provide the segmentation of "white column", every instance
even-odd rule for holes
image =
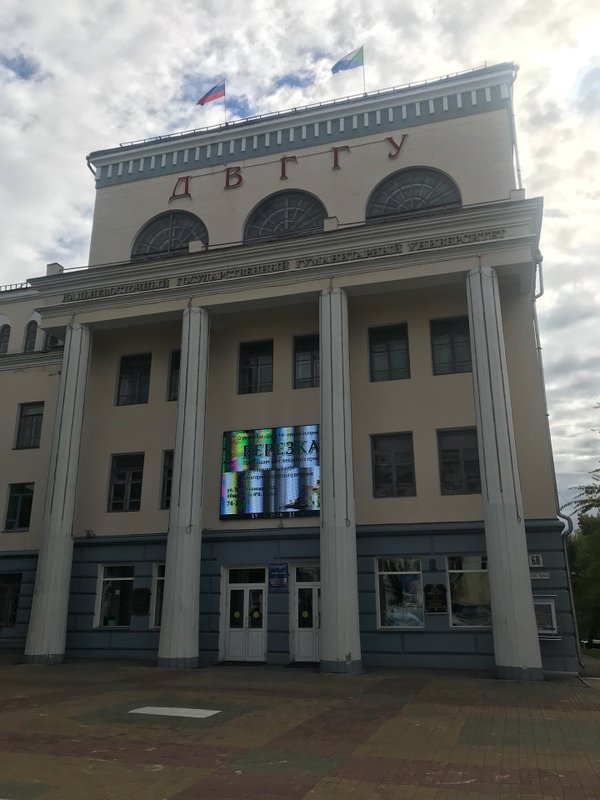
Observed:
[[[189,307],[183,314],[180,376],[169,529],[167,543],[164,595],[158,655],[158,665],[162,667],[181,668],[193,668],[199,664],[199,606],[202,522],[204,441],[209,343],[209,315],[203,308]]]
[[[43,535],[38,561],[36,579],[25,651],[25,660],[36,663],[60,663],[64,658],[73,545],[72,535],[79,456],[90,345],[90,330],[86,327],[73,322],[67,328],[50,460],[43,519]]]
[[[320,365],[321,407],[320,444],[321,474],[321,611],[320,665],[323,672],[353,673],[361,671],[361,659],[358,602],[357,567],[349,366],[347,297],[343,290],[331,288],[322,292],[320,298]]]
[[[497,275],[492,268],[480,268],[469,272],[467,279],[467,288],[473,367],[473,376],[484,509],[485,532],[491,595],[495,658],[498,677],[529,680],[544,679],[534,610],[519,476],[518,471]]]

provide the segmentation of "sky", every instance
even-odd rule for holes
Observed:
[[[333,63],[354,49],[364,45],[366,91],[393,87],[484,65],[512,61],[520,66],[515,88],[515,113],[523,182],[528,197],[545,197],[545,215],[541,242],[545,292],[537,302],[552,436],[561,504],[574,495],[569,487],[585,482],[600,460],[600,328],[600,3],[596,0],[424,0],[303,0],[86,0],[2,0],[0,14],[0,286],[43,274],[47,263],[56,261],[68,268],[87,264],[95,184],[84,159],[88,153],[130,141],[224,122],[221,101],[198,107],[195,101],[224,76],[227,81],[229,119],[276,111],[363,92],[361,69],[331,74]]]

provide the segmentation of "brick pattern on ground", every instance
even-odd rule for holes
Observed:
[[[279,667],[216,667],[180,672],[118,662],[79,662],[50,667],[0,663],[0,798],[6,800],[325,800],[464,800],[508,798],[523,800],[600,800],[600,679],[560,678],[533,684],[502,682],[486,676],[411,670],[376,670],[356,676],[320,675],[317,670]],[[134,716],[127,711],[140,706],[173,706],[219,709],[223,713],[207,719]]]

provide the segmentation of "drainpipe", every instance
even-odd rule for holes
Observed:
[[[539,333],[539,328],[535,301],[544,294],[544,286],[542,265],[543,261],[542,253],[538,251],[535,263],[535,270],[539,277],[539,291],[534,294],[533,317],[536,345],[538,356],[538,365],[544,389],[544,409],[546,420],[548,442],[550,453],[550,461],[552,473],[557,517],[564,521],[566,527],[561,534],[568,587],[572,603],[572,611],[577,659],[582,670],[586,667],[582,661],[579,634],[575,612],[572,584],[566,542],[567,538],[573,531],[573,523],[570,517],[561,513],[559,503],[555,467],[552,455],[549,425],[549,416],[546,397],[543,365],[541,357],[541,343]]]

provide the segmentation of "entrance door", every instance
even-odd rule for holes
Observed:
[[[319,658],[320,612],[320,566],[295,566],[293,622],[292,630],[293,642],[293,657],[296,662],[317,662]]]
[[[227,593],[227,620],[225,660],[236,661],[266,661],[265,602],[265,568],[257,569],[230,569]]]

